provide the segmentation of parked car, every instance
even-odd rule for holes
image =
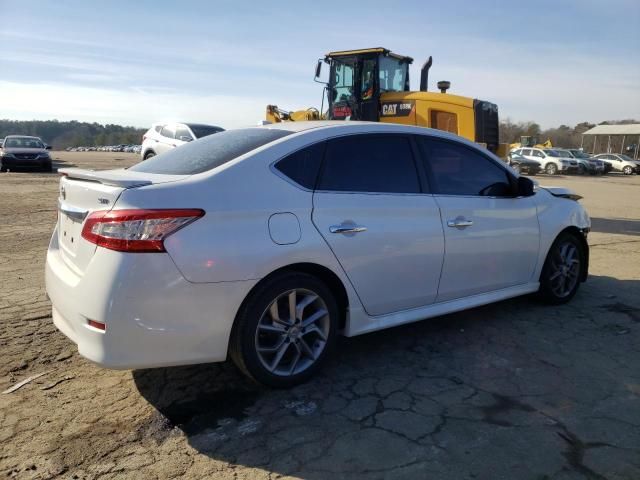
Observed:
[[[575,195],[563,188],[536,188],[530,179],[518,176],[493,154],[471,142],[446,132],[393,124],[360,122],[290,122],[220,132],[122,170],[93,171],[70,168],[61,170],[59,217],[46,257],[46,288],[55,325],[78,345],[80,354],[101,365],[113,368],[140,368],[224,361],[228,354],[245,374],[263,384],[285,387],[307,380],[331,354],[338,334],[352,336],[535,292],[553,305],[569,301],[587,276],[589,252],[586,237],[591,221]]]
[[[518,173],[525,173],[529,175],[535,175],[541,171],[542,167],[540,162],[536,160],[530,160],[513,152],[509,154],[507,163]]]
[[[182,123],[168,124],[156,123],[144,134],[141,151],[141,157],[145,160],[197,139],[220,132],[225,130],[220,127],[210,125],[191,123]]]
[[[4,172],[12,168],[35,168],[47,171],[52,171],[52,160],[48,152],[52,147],[45,144],[39,137],[15,135],[11,135],[4,138],[2,149],[0,151],[0,171]]]
[[[612,170],[612,164],[601,159],[597,159],[593,156],[585,152],[581,149],[566,149],[579,161],[584,160],[588,161],[590,165],[593,165],[594,169],[590,169],[588,165],[587,168],[588,173],[605,174]]]
[[[600,159],[611,163],[613,170],[621,172],[626,175],[630,175],[634,173],[640,173],[640,161],[633,160],[632,158],[624,154],[600,154],[595,156],[596,159]]]
[[[604,173],[604,163],[600,160],[592,158],[583,152],[579,153],[575,153],[570,149],[564,149],[554,148],[554,150],[560,154],[564,158],[570,158],[575,159],[578,164],[578,173],[584,175],[588,174],[593,175]]]
[[[578,162],[574,159],[564,158],[563,154],[552,149],[532,148],[519,148],[513,151],[515,153],[531,160],[536,160],[542,165],[544,172],[550,175],[561,173],[576,173],[578,170]]]

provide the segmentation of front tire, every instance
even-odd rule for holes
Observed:
[[[551,163],[548,163],[545,167],[545,172],[549,175],[553,175],[557,174],[558,170],[558,168],[555,164]]]
[[[631,175],[633,172],[633,171],[632,167],[628,166],[625,166],[623,169],[623,174],[627,175]]]
[[[230,341],[230,356],[239,369],[254,381],[267,386],[279,388],[288,388],[306,381],[319,370],[334,348],[339,313],[335,298],[326,285],[315,277],[304,273],[288,272],[276,276],[257,288],[242,306],[236,319]]]
[[[576,294],[583,276],[583,270],[586,266],[582,243],[575,236],[569,233],[561,233],[553,243],[548,253],[541,273],[539,295],[546,303],[557,305],[566,303]]]
[[[151,151],[149,152],[147,152],[144,157],[143,160],[147,160],[155,156],[155,153]]]

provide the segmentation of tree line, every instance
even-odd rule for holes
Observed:
[[[37,120],[25,121],[2,119],[0,123],[0,139],[8,135],[27,135],[40,137],[46,143],[51,145],[56,149],[63,149],[67,147],[86,146],[118,145],[123,144],[141,144],[142,136],[146,130],[129,126],[124,126],[113,124],[105,124],[71,121],[48,120],[44,121]]]
[[[508,119],[500,122],[499,137],[501,143],[514,143],[519,142],[521,136],[530,136],[537,137],[539,142],[550,140],[554,146],[566,148],[580,148],[582,145],[582,134],[597,125],[589,122],[582,122],[572,127],[565,125],[561,125],[555,128],[541,129],[540,125],[534,122],[519,122],[515,123]],[[599,123],[599,125],[605,125],[628,124],[640,123],[640,121],[631,119],[607,121]],[[621,139],[612,137],[611,142],[612,151],[618,151],[621,146]],[[585,140],[584,150],[590,151],[593,146],[593,140]],[[632,139],[627,139],[627,145]]]
[[[6,120],[0,120],[0,139],[12,134],[23,135],[30,135],[39,137],[56,149],[63,149],[67,147],[115,145],[124,144],[140,144],[146,130],[129,126],[71,121],[48,120],[44,121],[34,120],[28,121]],[[565,124],[555,128],[541,129],[540,125],[534,122],[513,122],[508,118],[500,123],[500,143],[512,143],[519,142],[521,136],[535,136],[542,142],[549,139],[553,145],[568,148],[580,148],[582,139],[581,134],[597,125],[589,122],[582,122],[572,127]],[[602,122],[599,124],[619,124],[640,123],[640,121],[627,119],[629,120],[609,121]],[[585,149],[589,149],[589,145],[585,145]]]

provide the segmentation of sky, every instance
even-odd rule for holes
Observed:
[[[451,80],[451,92],[498,103],[501,120],[534,121],[545,127],[640,117],[640,0],[538,0],[534,2],[469,0],[373,1],[190,1],[141,0],[133,1],[0,0],[0,118],[77,120],[148,127],[152,122],[173,120],[209,123],[229,128],[256,124],[264,118],[266,104],[275,104],[286,110],[320,106],[323,85],[313,82],[315,62],[329,51],[381,46],[415,59],[411,69],[412,89],[419,89],[419,68],[430,54],[434,59],[430,74],[430,90],[438,80]]]

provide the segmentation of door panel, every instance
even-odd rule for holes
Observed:
[[[529,282],[536,266],[539,246],[539,231],[536,208],[532,198],[513,197],[515,180],[500,161],[486,155],[482,150],[448,140],[433,139],[423,136],[417,140],[421,147],[422,159],[434,193],[434,197],[440,209],[445,239],[445,258],[436,302],[441,302],[496,290]]]
[[[508,198],[436,196],[436,200],[441,209],[446,248],[446,253],[437,298],[438,302],[450,300],[530,282],[535,271],[539,248],[539,232],[536,208],[532,198]],[[464,219],[467,223],[472,222],[469,226],[448,226],[448,222]]]
[[[422,306],[433,303],[436,297],[444,250],[443,234],[438,206],[431,195],[406,195],[327,192],[315,192],[314,198],[313,222],[338,259],[369,315],[379,315]],[[356,233],[331,233],[331,226],[359,227],[367,229]]]

